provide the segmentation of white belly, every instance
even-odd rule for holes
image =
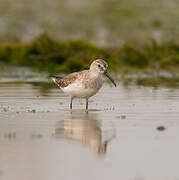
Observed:
[[[96,94],[102,86],[102,80],[101,82],[96,85],[97,86],[85,88],[84,84],[81,82],[75,82],[70,85],[66,86],[68,87],[62,88],[62,91],[69,95],[69,96],[73,97],[84,98],[88,98]]]

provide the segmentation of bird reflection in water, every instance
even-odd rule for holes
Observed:
[[[114,130],[108,139],[104,140],[103,134],[105,134],[102,132],[100,120],[97,119],[97,115],[93,113],[87,113],[80,111],[72,111],[70,115],[65,119],[64,120],[59,122],[58,127],[55,132],[55,137],[57,138],[61,138],[62,136],[67,139],[78,142],[82,144],[87,145],[89,146],[92,153],[96,156],[104,156],[106,153],[108,144],[115,136]]]

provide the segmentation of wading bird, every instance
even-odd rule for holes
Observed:
[[[103,81],[102,76],[103,75],[107,76],[112,82],[116,88],[116,84],[111,77],[107,71],[108,64],[103,60],[101,59],[97,59],[92,62],[89,69],[88,70],[84,70],[79,72],[75,72],[68,75],[64,77],[52,76],[52,80],[56,83],[63,92],[67,94],[71,97],[70,108],[71,110],[72,108],[72,102],[74,98],[85,98],[86,100],[86,111],[88,108],[88,99],[92,96],[96,94],[102,86],[103,85]]]

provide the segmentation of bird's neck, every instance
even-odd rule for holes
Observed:
[[[91,79],[92,78],[101,78],[102,76],[102,74],[96,71],[94,71],[90,69],[89,71]]]

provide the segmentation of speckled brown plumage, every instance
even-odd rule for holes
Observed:
[[[56,84],[61,88],[67,87],[70,83],[71,84],[81,76],[84,74],[85,77],[88,73],[86,72],[89,70],[83,70],[85,71],[75,72],[70,74],[64,77],[60,77],[54,76]]]

